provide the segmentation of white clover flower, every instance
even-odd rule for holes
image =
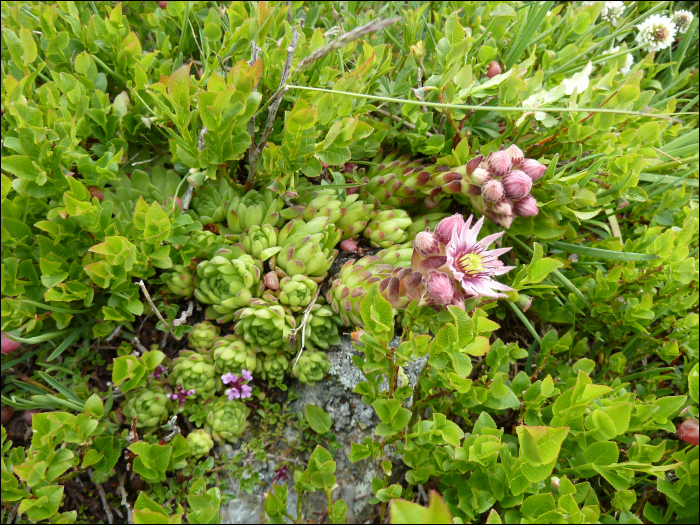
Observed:
[[[592,69],[592,62],[589,61],[587,65],[578,73],[574,74],[571,78],[563,80],[562,85],[564,86],[566,95],[571,95],[575,91],[579,94],[583,93],[589,86],[589,79]]]
[[[690,11],[684,10],[679,10],[674,12],[672,16],[672,22],[677,26],[678,33],[682,34],[686,33],[694,17]]]
[[[609,1],[605,3],[601,12],[601,16],[602,20],[609,22],[614,26],[617,26],[618,20],[622,15],[625,9],[624,2],[620,1]]]
[[[623,76],[628,74],[630,72],[631,68],[634,64],[634,59],[631,53],[627,53],[625,57],[625,61],[624,65],[620,68],[618,72],[622,74]],[[603,55],[614,54],[618,53],[620,50],[620,46],[615,46],[604,52]]]
[[[645,46],[644,50],[648,52],[653,51],[659,51],[670,47],[674,40],[677,30],[676,26],[668,16],[652,15],[641,24],[638,27],[639,32],[636,37],[636,41]]]

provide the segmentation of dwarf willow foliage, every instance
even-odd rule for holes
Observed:
[[[376,429],[351,449],[350,462],[371,462],[373,521],[441,523],[666,523],[698,520],[698,55],[698,8],[691,2],[3,2],[2,7],[2,477],[3,521],[71,523],[103,519],[98,513],[73,508],[75,486],[94,487],[107,522],[118,507],[129,522],[219,523],[227,476],[248,492],[261,482],[252,460],[279,461],[276,477],[263,489],[269,522],[304,522],[303,493],[322,491],[328,521],[341,524],[356,502],[337,500],[334,423],[321,406],[290,414],[296,380],[311,387],[324,380],[341,333],[352,333],[355,365],[365,378],[354,390],[376,415]],[[217,453],[217,444],[246,442],[233,459]],[[419,359],[426,362],[413,385],[404,367]],[[297,512],[288,512],[289,491],[299,494]],[[459,227],[472,215],[473,234]],[[298,432],[298,441],[287,441],[289,425]]]

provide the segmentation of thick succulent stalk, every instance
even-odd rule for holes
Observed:
[[[402,207],[414,205],[420,203],[423,197],[420,190],[429,180],[429,175],[423,171],[422,161],[418,159],[411,161],[408,155],[396,159],[397,151],[382,159],[383,163],[371,167],[367,174],[362,180],[365,184],[361,192],[362,199],[378,208],[381,205],[396,207]]]
[[[369,239],[372,246],[377,247],[386,248],[395,244],[399,244],[408,240],[407,228],[413,223],[406,210],[396,209],[385,209],[376,214],[370,222],[364,232],[364,236]]]

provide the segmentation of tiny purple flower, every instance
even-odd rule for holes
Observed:
[[[249,385],[243,384],[245,385],[241,385],[241,391],[240,395],[241,399],[251,398],[252,394],[252,389]]]
[[[149,375],[149,377],[153,377],[157,379],[161,379],[161,377],[166,370],[165,366],[159,365],[154,369],[154,370],[152,374]]]
[[[253,379],[252,374],[250,371],[243,369],[241,372],[242,379],[246,381],[250,381]]]
[[[236,382],[238,378],[237,375],[235,375],[229,372],[230,373],[223,374],[221,377],[223,384],[228,384]]]
[[[242,396],[239,390],[235,387],[227,390],[225,392],[227,395],[229,400],[233,400],[238,399]]]

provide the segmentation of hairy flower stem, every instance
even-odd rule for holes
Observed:
[[[175,340],[180,340],[174,333],[169,323],[164,319],[152,300],[143,280],[140,280],[139,284],[147,300],[151,306],[154,312],[159,319],[163,324],[167,331]]]

